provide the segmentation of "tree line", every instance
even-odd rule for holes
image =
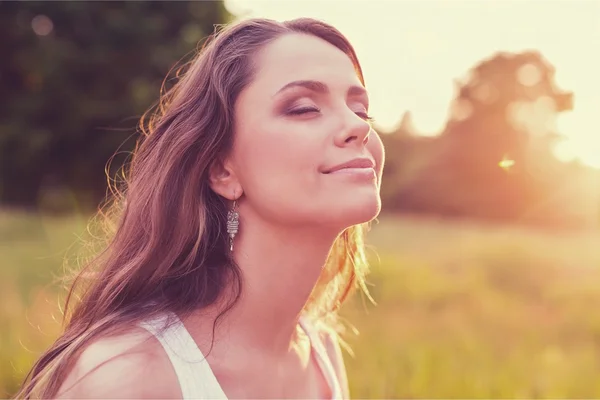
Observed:
[[[156,101],[163,80],[177,60],[183,62],[214,29],[215,24],[225,23],[233,19],[222,2],[0,2],[0,55],[0,95],[4,100],[0,112],[0,205],[59,211],[95,208],[106,195],[107,183],[105,168],[110,159],[109,177],[115,175],[135,145],[137,123],[143,112]],[[455,81],[456,95],[449,107],[449,118],[441,134],[432,138],[419,135],[412,125],[410,112],[406,112],[397,128],[390,131],[379,130],[386,146],[387,161],[382,189],[384,211],[421,213],[556,225],[578,225],[589,223],[590,208],[581,192],[582,182],[592,182],[589,170],[575,163],[563,164],[553,156],[552,147],[562,138],[539,115],[549,117],[573,108],[573,94],[558,88],[551,63],[535,50],[518,53],[496,53],[474,66],[463,81]]]

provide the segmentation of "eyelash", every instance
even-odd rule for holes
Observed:
[[[374,120],[374,118],[370,116],[370,115],[365,112],[366,113],[360,112],[359,113],[355,113],[364,120],[369,122],[373,122]]]
[[[318,112],[322,111],[318,108],[312,107],[306,107],[304,108],[300,108],[291,110],[287,113],[290,115],[299,115],[304,114],[310,112]]]
[[[290,115],[301,115],[310,112],[320,112],[320,109],[311,107],[306,107],[308,108],[303,108],[292,110],[287,113]],[[361,112],[357,112],[356,115],[357,115],[364,120],[370,122],[374,121],[374,118],[367,114],[368,113]]]

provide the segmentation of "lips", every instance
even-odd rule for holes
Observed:
[[[374,169],[375,165],[374,161],[368,158],[357,158],[347,162],[337,165],[325,171],[324,174],[328,174],[340,171],[347,169]]]

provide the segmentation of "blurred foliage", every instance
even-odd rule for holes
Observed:
[[[596,226],[598,209],[589,190],[596,190],[600,177],[597,172],[574,163],[568,164],[559,162],[553,154],[553,146],[563,137],[553,129],[556,114],[573,109],[573,94],[559,89],[554,79],[554,68],[538,52],[528,51],[516,54],[498,53],[476,65],[463,82],[456,81],[456,96],[449,110],[449,119],[442,133],[434,137],[419,136],[412,126],[410,113],[405,114],[398,128],[391,132],[382,132],[388,156],[383,185],[384,203],[388,211],[430,213],[448,216],[507,221],[565,227]]]
[[[232,19],[221,2],[0,2],[0,55],[0,96],[7,100],[0,109],[0,204],[59,211],[94,209],[106,194],[105,166],[113,156],[108,173],[112,180],[127,158],[137,138],[136,126],[142,113],[157,101],[161,83],[178,61],[185,61],[208,34],[213,33],[213,25]],[[384,210],[542,224],[548,226],[597,226],[598,206],[589,189],[598,187],[598,173],[575,163],[563,164],[553,156],[553,146],[562,138],[554,129],[553,122],[557,114],[573,108],[573,94],[558,88],[552,64],[536,51],[524,51],[519,54],[498,52],[474,66],[463,80],[457,80],[455,100],[449,106],[449,118],[442,133],[433,137],[423,136],[413,128],[408,111],[398,128],[389,132],[380,129],[386,146],[387,160],[382,191]]]
[[[221,1],[188,2],[14,2],[0,1],[0,55],[0,98],[5,99],[0,110],[0,203],[27,207],[71,208],[76,204],[85,207],[95,207],[106,191],[105,167],[110,158],[119,150],[110,173],[114,175],[134,145],[136,126],[142,113],[157,100],[162,82],[174,64],[193,51],[199,42],[214,31],[214,25],[229,21],[231,17]]]
[[[358,296],[343,312],[361,334],[350,341],[355,357],[347,357],[352,396],[356,398],[451,399],[531,398],[599,398],[600,386],[596,377],[600,369],[600,360],[597,356],[600,345],[600,318],[589,310],[589,305],[600,299],[598,232],[551,233],[547,230],[459,221],[387,216],[373,230],[370,241],[379,253],[380,262],[374,259],[373,272],[369,279],[377,306],[365,306]]]

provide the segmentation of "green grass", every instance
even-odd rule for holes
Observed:
[[[588,398],[600,396],[600,359],[596,356],[600,346],[600,316],[593,307],[600,299],[600,235],[591,233],[554,234],[510,227],[489,226],[443,221],[395,218],[385,220],[372,231],[372,241],[381,255],[381,262],[374,262],[371,278],[373,295],[379,305],[364,308],[356,298],[345,313],[360,332],[360,336],[351,341],[356,357],[347,359],[353,398]]]
[[[82,217],[56,218],[14,213],[0,212],[0,399],[14,394],[24,374],[30,367],[41,351],[51,343],[60,329],[60,315],[56,282],[62,271],[65,258],[73,254],[72,247],[77,240],[77,236],[85,232],[86,220]]]
[[[370,234],[370,243],[374,246],[372,272],[370,276],[371,293],[379,305],[374,306],[357,296],[344,308],[344,315],[361,333],[347,338],[355,354],[346,358],[353,398],[600,398],[600,357],[600,314],[595,309],[600,300],[600,234],[592,232],[553,233],[520,228],[404,217],[383,217]],[[50,282],[61,270],[66,251],[84,230],[86,220],[77,216],[59,219],[18,214],[0,213],[0,397],[14,393],[25,371],[40,352],[53,340],[60,326],[51,316],[59,317],[56,289]]]

